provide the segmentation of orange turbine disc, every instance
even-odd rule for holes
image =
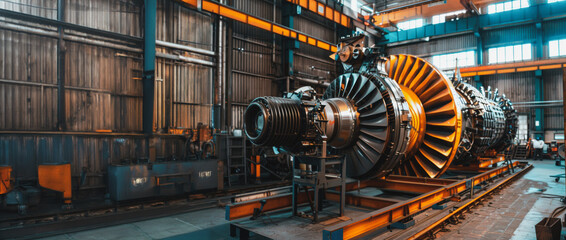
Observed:
[[[430,63],[420,58],[410,55],[391,55],[387,61],[386,70],[390,78],[394,79],[403,88],[404,92],[411,91],[420,99],[424,112],[426,123],[424,127],[414,128],[410,131],[421,131],[417,135],[424,135],[424,139],[420,140],[412,147],[417,149],[407,149],[410,154],[404,162],[396,171],[399,174],[433,178],[442,175],[450,165],[456,153],[460,141],[462,116],[461,108],[454,99],[457,94],[450,80]],[[423,119],[421,115],[412,117]]]

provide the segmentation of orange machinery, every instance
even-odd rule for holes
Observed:
[[[0,166],[0,195],[8,193],[12,188],[12,176],[11,178],[12,167],[10,166]]]
[[[38,167],[38,179],[40,186],[49,189],[60,192],[62,192],[65,204],[70,204],[72,196],[71,171],[71,166],[68,162],[67,164],[40,165]]]

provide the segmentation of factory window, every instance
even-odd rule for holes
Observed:
[[[510,1],[494,4],[492,4],[488,6],[488,14],[492,14],[497,13],[524,8],[526,8],[530,6],[528,0],[512,0],[514,1]],[[552,1],[554,0],[550,0],[548,1]]]
[[[471,66],[475,64],[475,51],[466,51],[464,52],[446,54],[433,56],[432,59],[433,65],[442,70],[447,69],[451,69],[455,68],[457,62],[458,67],[462,67]]]
[[[423,26],[423,19],[413,19],[415,20],[404,21],[406,22],[401,22],[397,23],[397,28],[400,30],[406,30],[411,29],[418,28]]]
[[[566,56],[566,39],[560,39],[562,40],[557,40],[549,41],[549,57]]]
[[[532,58],[532,54],[531,43],[527,44],[523,44],[493,48],[489,48],[488,53],[488,60],[489,64],[500,63],[512,62],[516,61],[531,60]]]
[[[433,16],[432,20],[432,24],[437,24],[446,22],[445,21],[446,17],[456,15],[458,15],[466,12],[466,10],[460,10],[462,11],[458,11],[447,13],[442,14]]]
[[[552,3],[564,1],[565,0],[548,0],[549,5],[551,3]]]

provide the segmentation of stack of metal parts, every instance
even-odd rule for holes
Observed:
[[[335,58],[341,61],[346,72],[334,80],[320,99],[311,91],[299,90],[282,98],[272,97],[261,97],[254,100],[245,113],[246,133],[254,145],[273,146],[296,155],[321,155],[320,151],[327,151],[331,154],[344,155],[347,162],[347,173],[349,177],[360,178],[382,177],[394,172],[400,174],[434,178],[443,174],[458,156],[458,163],[470,162],[486,151],[501,151],[511,144],[516,132],[516,113],[508,99],[490,91],[480,91],[456,78],[455,86],[441,71],[425,60],[411,55],[393,55],[386,58],[379,58],[377,49],[363,47],[363,37],[353,37],[342,41]],[[329,149],[319,148],[324,142],[328,142]]]

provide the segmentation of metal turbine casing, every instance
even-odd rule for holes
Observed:
[[[510,101],[505,95],[499,96],[497,88],[492,95],[490,86],[487,91],[478,90],[469,84],[459,81],[455,81],[454,85],[464,102],[463,113],[466,119],[463,123],[464,134],[461,145],[458,151],[456,161],[457,164],[465,164],[481,156],[481,154],[490,151],[501,152],[511,145],[515,137],[517,120],[516,111]]]
[[[458,156],[458,163],[466,163],[480,156],[473,151],[504,150],[515,136],[516,115],[512,105],[506,97],[490,93],[484,94],[471,86],[460,82],[455,83],[457,87],[441,72],[426,60],[410,55],[391,55],[384,62],[374,58],[364,59],[363,63],[357,62],[358,72],[342,74],[329,85],[321,99],[297,99],[265,97],[255,99],[245,112],[246,133],[254,144],[280,147],[295,154],[312,154],[312,148],[318,144],[323,136],[328,140],[329,153],[346,155],[348,176],[356,178],[380,177],[392,173],[425,177],[437,177],[443,174]],[[258,134],[257,127],[259,111],[264,125]]]

